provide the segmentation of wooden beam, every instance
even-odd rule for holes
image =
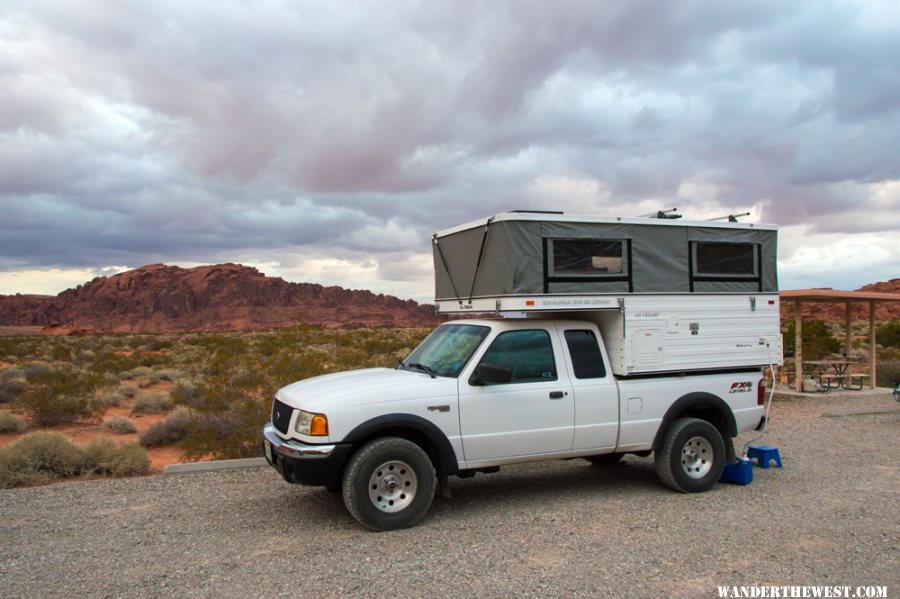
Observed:
[[[876,346],[875,323],[875,301],[869,301],[869,335],[870,357],[869,371],[871,384],[872,389],[876,388]]]
[[[802,386],[804,378],[802,364],[802,302],[798,300],[794,302],[795,310],[795,386],[796,390],[802,392],[803,390]]]
[[[851,302],[847,301],[845,305],[845,351],[844,355],[845,359],[849,359],[852,345],[851,324]]]

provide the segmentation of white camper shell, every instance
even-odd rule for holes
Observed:
[[[760,224],[644,218],[605,217],[511,211],[433,234],[437,312],[447,314],[492,312],[525,314],[530,317],[576,318],[597,323],[606,345],[613,372],[619,376],[702,370],[723,370],[782,363],[776,257],[777,226]]]

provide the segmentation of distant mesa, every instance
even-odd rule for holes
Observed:
[[[435,315],[433,306],[361,290],[351,290],[306,283],[289,283],[280,278],[265,276],[254,268],[231,263],[186,269],[162,264],[153,264],[108,277],[100,277],[55,296],[20,295],[0,296],[0,327],[44,327],[42,333],[60,335],[100,333],[157,333],[230,330],[239,331],[278,328],[304,323],[332,328],[355,327],[412,327],[433,326],[442,320]]]

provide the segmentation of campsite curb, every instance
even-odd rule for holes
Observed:
[[[172,475],[193,474],[249,468],[254,468],[263,467],[267,465],[265,458],[250,458],[212,461],[177,464],[165,465],[162,476],[167,477]]]

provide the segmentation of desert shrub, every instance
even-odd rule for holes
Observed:
[[[34,421],[40,425],[50,427],[69,423],[80,418],[89,416],[97,409],[92,397],[102,386],[102,377],[96,373],[81,371],[65,366],[36,375],[30,379],[31,384],[19,401],[29,410]]]
[[[119,375],[121,379],[139,379],[142,377],[147,376],[153,373],[153,369],[147,366],[139,366],[129,370],[120,373]]]
[[[149,469],[149,458],[145,449],[135,442],[118,446],[108,438],[98,437],[81,448],[60,434],[45,432],[30,433],[10,446],[0,449],[0,488],[8,488],[16,485],[41,483],[61,478],[85,475],[125,476],[146,473]]]
[[[16,434],[24,432],[28,427],[27,422],[23,419],[16,415],[6,411],[0,411],[0,433],[14,433]]]
[[[161,393],[147,393],[140,396],[136,399],[131,411],[132,416],[155,414],[163,413],[171,409],[172,403],[168,395]]]
[[[900,381],[900,360],[882,361],[877,365],[876,374],[876,385],[880,387],[885,387],[896,388]]]
[[[0,383],[19,381],[24,382],[26,379],[25,372],[21,369],[12,367],[10,368],[6,368],[0,369]]]
[[[127,384],[123,384],[118,387],[117,392],[127,398],[133,398],[137,396],[140,392],[139,388],[133,385]]]
[[[117,434],[128,434],[135,433],[137,430],[135,423],[129,418],[122,416],[114,416],[103,422],[103,428]]]
[[[75,358],[78,362],[85,363],[93,363],[95,359],[95,354],[92,350],[84,349],[80,349],[76,354]]]
[[[51,350],[50,355],[55,361],[68,362],[73,361],[73,355],[72,351],[69,347],[62,345],[55,345]]]
[[[182,381],[175,385],[170,392],[170,398],[175,405],[185,406],[199,409],[202,402],[200,391],[196,385],[187,381]]]
[[[171,339],[158,336],[154,336],[146,345],[147,350],[154,352],[159,352],[171,349],[175,342]]]
[[[25,365],[23,368],[27,381],[31,381],[34,377],[42,375],[49,371],[49,368],[47,364],[42,362],[33,362]]]
[[[155,373],[150,374],[141,376],[138,380],[138,384],[141,389],[146,388],[158,384],[162,380],[159,374]]]
[[[151,427],[140,436],[140,444],[146,447],[156,447],[175,444],[183,440],[189,433],[192,423],[192,418],[190,410],[182,406],[173,411],[165,420],[156,424]]]
[[[270,401],[244,396],[234,401],[226,412],[201,414],[192,421],[187,436],[181,445],[188,457],[198,457],[209,454],[219,459],[228,459],[250,457],[257,457],[261,455],[261,446],[259,440],[259,432],[270,416]]]
[[[833,336],[825,321],[812,319],[802,323],[802,348],[804,360],[819,360],[839,351],[842,346],[841,342]],[[782,327],[784,350],[787,355],[795,355],[795,344],[796,328],[795,323],[792,321]]]
[[[27,385],[24,381],[18,380],[11,380],[4,382],[0,382],[0,404],[9,403],[13,402],[27,390]]]
[[[139,444],[134,442],[117,445],[108,437],[97,437],[81,448],[80,455],[81,459],[80,468],[83,475],[127,476],[148,473],[150,461],[146,449]]]
[[[876,333],[876,339],[877,343],[885,347],[889,347],[900,348],[900,320],[894,320],[877,328]]]
[[[183,372],[180,370],[171,368],[169,369],[163,369],[156,373],[160,380],[166,381],[173,382],[183,377]]]
[[[95,408],[99,411],[114,407],[120,406],[126,398],[122,393],[117,390],[104,390],[97,393],[94,399]]]
[[[135,367],[137,363],[133,357],[129,355],[123,355],[108,347],[104,347],[95,357],[90,366],[92,371],[111,374],[120,378],[127,378],[116,373],[121,373]]]
[[[47,432],[36,432],[27,435],[15,443],[0,450],[0,488],[6,488],[20,484],[30,484],[44,482],[54,479],[75,476],[80,473],[81,457],[78,447],[61,435]]]

